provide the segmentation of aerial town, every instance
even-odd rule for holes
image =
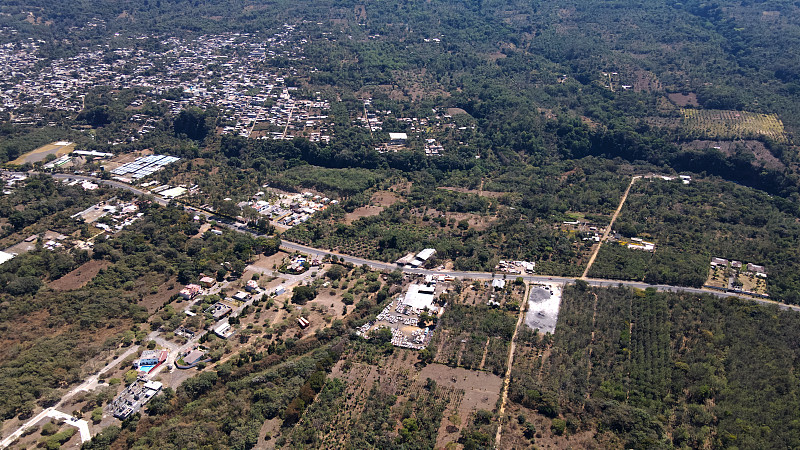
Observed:
[[[535,2],[367,2],[141,0],[128,2],[14,0],[0,5],[0,449],[393,449],[800,448],[800,364],[800,88],[795,43],[800,41],[799,2],[611,2],[598,0]]]

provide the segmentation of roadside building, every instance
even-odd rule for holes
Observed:
[[[168,356],[168,350],[145,350],[142,354],[139,359],[133,362],[133,365],[136,369],[149,371],[166,360]]]
[[[432,248],[426,248],[418,253],[412,261],[410,265],[415,268],[419,267],[422,265],[435,254],[436,250]]]
[[[232,311],[232,308],[225,304],[220,302],[218,302],[209,307],[205,312],[210,313],[215,320],[219,320]]]
[[[713,257],[711,261],[711,265],[714,266],[718,266],[727,267],[729,263],[730,262],[726,259]]]
[[[435,285],[419,284],[412,284],[409,288],[404,297],[402,304],[406,305],[418,310],[428,309],[432,310],[436,309],[433,304],[435,296]]]
[[[205,356],[204,352],[198,349],[194,349],[187,353],[183,358],[184,362],[189,365],[193,364],[201,360]]]
[[[222,324],[214,329],[214,333],[218,336],[224,339],[227,339],[232,333],[232,326],[228,323],[224,323],[226,324]]]

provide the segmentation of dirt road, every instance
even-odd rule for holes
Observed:
[[[624,193],[617,208],[612,217],[610,222],[606,228],[600,241],[594,250],[583,273],[581,278],[585,279],[587,277],[588,273],[598,254],[601,246],[607,239],[612,229],[613,225],[621,210],[633,185],[637,179],[641,178],[641,176],[634,176]]]
[[[515,349],[518,331],[523,321],[528,302],[526,300],[521,307],[514,333],[510,345],[506,374],[503,381],[502,394],[500,406],[498,412],[499,423],[495,438],[495,448],[498,448],[500,441],[504,419],[505,406],[506,406]],[[527,299],[530,291],[530,285],[526,285],[526,290],[524,298]]]

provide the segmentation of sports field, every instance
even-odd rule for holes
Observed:
[[[59,141],[48,144],[31,151],[20,156],[16,159],[10,162],[10,164],[17,165],[22,165],[26,163],[33,163],[43,161],[50,153],[59,156],[71,153],[75,149],[75,144],[71,142]]]

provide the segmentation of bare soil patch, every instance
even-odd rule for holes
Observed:
[[[697,98],[695,93],[686,93],[688,94],[680,93],[671,93],[667,95],[670,101],[681,107],[685,107],[689,106],[698,107],[699,105]]]
[[[451,116],[455,116],[461,114],[470,115],[464,109],[460,108],[447,108],[447,114]]]
[[[358,208],[352,212],[345,215],[345,223],[350,224],[364,217],[376,216],[387,207],[391,206],[399,200],[398,196],[392,192],[388,191],[378,191],[373,194],[370,201],[370,205],[365,206]]]
[[[350,224],[362,218],[367,217],[375,216],[379,215],[384,208],[377,206],[370,205],[358,208],[352,212],[345,215],[345,223]]]
[[[107,268],[112,263],[104,260],[91,260],[58,279],[48,283],[48,287],[54,290],[61,291],[73,290],[83,287],[97,275],[101,269]]]
[[[430,378],[439,384],[465,390],[465,394],[461,404],[460,410],[465,413],[461,417],[468,417],[468,411],[480,409],[492,410],[499,398],[502,382],[502,378],[488,372],[467,370],[463,368],[454,368],[436,363],[432,363],[424,367],[419,374],[419,380]]]
[[[490,198],[499,198],[508,193],[505,192],[499,192],[480,190],[474,189],[470,189],[455,187],[439,187],[439,189],[448,190],[456,192],[472,194]]]
[[[147,279],[139,289],[147,289],[149,295],[145,295],[142,299],[139,304],[147,309],[148,313],[152,314],[160,307],[168,302],[172,296],[178,294],[184,286],[177,282],[177,277],[165,281],[154,279]],[[154,286],[158,287],[156,294],[149,294]]]
[[[278,268],[284,258],[290,255],[284,251],[280,251],[275,254],[270,256],[261,255],[253,262],[251,262],[247,269],[248,271],[264,273],[270,273]],[[275,269],[272,269],[274,265]]]
[[[413,214],[416,218],[414,222],[416,224],[427,224],[423,219],[426,215],[431,218],[439,217],[443,217],[449,221],[452,219],[457,223],[463,220],[466,220],[470,228],[481,231],[489,228],[496,218],[496,216],[485,216],[469,213],[463,213],[443,212],[433,209],[428,209],[424,211],[417,211]]]
[[[706,140],[695,140],[682,145],[686,148],[700,150],[706,150],[717,149],[729,157],[734,155],[738,151],[744,151],[752,154],[755,158],[754,165],[758,165],[762,164],[769,169],[781,170],[785,168],[784,164],[770,152],[762,142],[755,140],[722,141]]]
[[[308,305],[316,305],[319,311],[330,315],[334,319],[339,319],[345,316],[342,313],[344,305],[346,306],[342,301],[342,295],[344,291],[339,291],[329,288],[320,290],[316,298],[308,303]],[[349,309],[355,309],[352,305]]]
[[[643,92],[660,91],[662,90],[662,86],[656,75],[654,73],[644,70],[637,70],[634,75],[635,77],[633,84],[633,88],[635,92]]]

